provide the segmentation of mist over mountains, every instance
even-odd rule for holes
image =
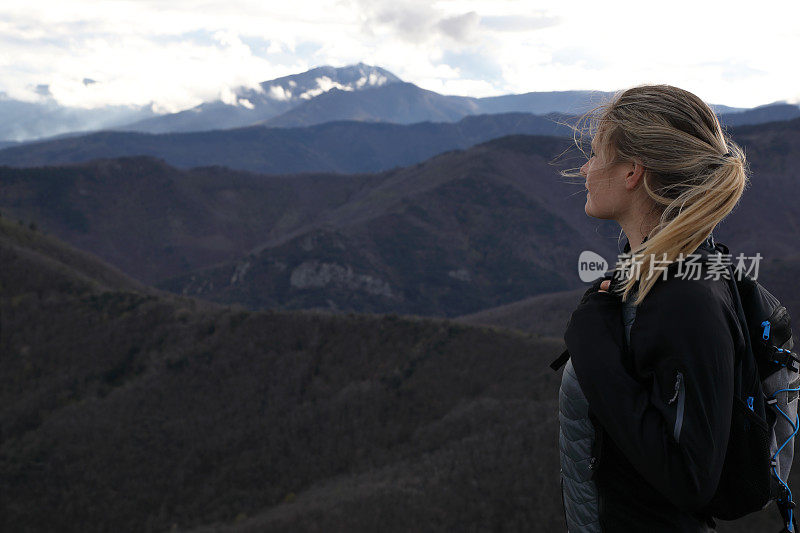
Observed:
[[[92,109],[86,109],[61,105],[51,98],[43,98],[36,102],[16,100],[0,92],[0,147],[20,141],[28,141],[70,133],[108,129],[155,116],[151,106],[104,106]]]
[[[301,127],[338,120],[375,121],[403,124],[419,122],[457,122],[465,116],[516,112],[540,115],[555,113],[571,115],[581,114],[610,96],[609,92],[583,90],[527,93],[478,98],[438,94],[404,81],[381,67],[360,63],[342,67],[320,66],[308,71],[262,82],[255,87],[237,87],[222,92],[218,98],[176,113],[156,114],[154,104],[142,106],[125,105],[92,109],[69,108],[57,104],[46,88],[37,102],[22,102],[0,94],[0,142],[31,141],[63,134],[99,130],[118,130],[148,133],[171,133],[220,130],[258,125],[278,127]],[[786,120],[800,115],[797,105],[778,105],[760,106],[767,109],[757,121]],[[724,114],[737,114],[746,109],[714,104],[715,111]],[[736,125],[753,122],[753,118],[738,116],[730,123]]]
[[[549,113],[581,113],[611,94],[597,91],[576,91],[542,92],[496,97],[478,98],[438,94],[404,81],[382,68],[360,63],[344,67],[321,67],[299,74],[262,82],[257,89],[239,88],[225,101],[210,102],[179,113],[157,117],[116,129],[153,133],[214,130],[255,125],[278,127],[300,127],[341,120],[403,124],[422,122],[454,122],[471,115],[518,112],[542,115]]]
[[[339,68],[327,66],[318,67],[302,73],[263,82],[256,88],[239,87],[224,99],[204,103],[188,110],[135,122],[119,129],[150,133],[162,133],[213,130],[249,126],[280,115],[331,90],[354,92],[401,82],[395,75],[384,69],[359,63],[355,65]]]

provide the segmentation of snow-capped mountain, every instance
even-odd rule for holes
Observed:
[[[260,83],[260,90],[243,90],[239,98],[239,104],[246,107],[253,106],[258,102],[286,101],[296,103],[311,99],[334,88],[344,91],[355,91],[403,81],[390,72],[379,67],[358,63],[359,64],[338,68],[327,66],[318,67],[303,73],[280,78]]]
[[[143,120],[117,129],[153,133],[203,131],[247,126],[273,118],[297,106],[333,89],[350,92],[385,86],[403,81],[390,72],[379,67],[359,63],[343,67],[321,66],[299,74],[286,76],[263,82],[256,88],[240,87],[212,102],[207,102],[188,110]]]

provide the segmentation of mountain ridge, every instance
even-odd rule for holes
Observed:
[[[499,115],[466,116],[457,123],[437,123],[425,122],[412,125],[401,125],[378,122],[335,121],[301,128],[271,128],[259,126],[223,131],[159,134],[109,131],[16,146],[0,151],[0,164],[25,167],[79,162],[100,158],[148,155],[164,159],[174,166],[185,168],[215,165],[256,172],[277,173],[318,172],[374,172],[416,163],[446,150],[465,148],[494,137],[516,133],[568,136],[568,128],[557,124],[564,118],[557,115],[546,117],[517,113]]]
[[[516,112],[467,116],[454,123],[428,121],[405,125],[381,122],[337,121],[295,128],[276,128],[260,126],[202,132],[159,134],[107,131],[0,148],[0,164],[22,167],[78,162],[101,158],[149,155],[165,159],[172,165],[182,168],[202,166],[226,166],[233,169],[267,173],[331,172],[347,173],[376,172],[417,163],[444,151],[465,148],[495,138],[514,134],[545,135],[572,137],[573,131],[568,125],[574,123],[575,117],[554,113],[542,116]],[[747,126],[748,122],[788,116],[787,111],[758,108],[720,117],[722,124],[734,130]],[[766,126],[774,130],[777,126]]]
[[[561,180],[556,170],[571,165],[577,167],[583,159],[568,139],[519,135],[499,138],[466,149],[447,152],[415,165],[372,174],[315,173],[269,176],[209,167],[185,171],[145,159],[118,160],[74,167],[31,169],[0,168],[0,209],[26,219],[124,268],[130,275],[172,291],[259,308],[322,308],[344,313],[348,310],[458,316],[543,293],[580,287],[572,258],[587,248],[613,260],[619,245],[614,224],[589,219],[583,212],[584,189],[580,179]],[[800,208],[791,200],[800,194],[800,181],[793,178],[794,161],[799,157],[800,119],[733,130],[734,139],[745,148],[753,173],[752,185],[733,214],[720,225],[717,236],[734,251],[778,258],[797,254],[795,232]],[[125,239],[127,250],[120,250],[119,239]]]

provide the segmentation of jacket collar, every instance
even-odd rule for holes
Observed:
[[[705,248],[708,253],[714,253],[715,249],[716,243],[713,236],[713,231],[704,242],[700,244],[698,248]],[[622,253],[629,254],[631,247],[629,242],[626,238],[626,243]],[[645,236],[642,242],[646,242],[648,237],[649,236]]]

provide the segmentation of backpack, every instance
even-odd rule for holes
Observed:
[[[790,350],[793,346],[790,314],[778,299],[746,273],[727,265],[728,281],[747,345],[744,356],[735,362],[734,402],[729,441],[719,485],[714,496],[704,512],[712,517],[724,520],[734,520],[765,508],[774,500],[784,521],[784,532],[795,532],[797,527],[793,514],[794,503],[788,481],[794,450],[794,437],[800,427],[797,398],[800,387],[800,359]],[[629,349],[631,325],[635,319],[636,306],[623,304],[623,322],[625,326],[626,349]],[[728,246],[717,242],[713,249],[728,255]]]

